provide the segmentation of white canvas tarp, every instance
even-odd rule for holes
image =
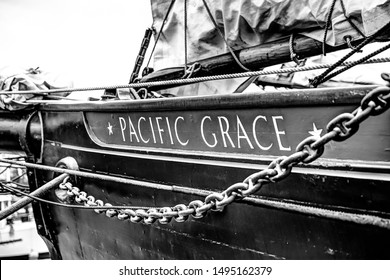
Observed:
[[[69,88],[73,86],[73,82],[68,79],[63,77],[60,75],[45,71],[43,71],[38,68],[32,68],[25,70],[10,66],[0,67],[0,91],[6,91],[10,93],[0,95],[0,110],[20,110],[32,106],[25,103],[29,99],[41,100],[43,97],[39,95],[27,94],[14,94],[13,91],[36,90],[45,90],[54,89]],[[67,92],[63,93],[52,94],[54,95],[59,96],[66,96],[70,93]]]
[[[332,0],[206,0],[213,16],[231,47],[235,50],[244,48],[275,40],[293,33],[306,35],[319,41],[323,40],[325,24]],[[187,10],[188,62],[194,61],[227,52],[225,43],[215,28],[207,13],[202,0],[187,0]],[[154,68],[158,69],[182,65],[184,64],[184,0],[176,0],[165,24],[154,54]],[[361,32],[368,36],[372,34],[390,21],[390,0],[372,0],[368,1],[356,0],[342,0],[346,10],[346,14]],[[348,21],[344,15],[340,0],[336,0],[331,19],[331,27],[328,31],[326,43],[333,46],[345,43],[344,37],[349,34],[354,40],[362,37],[359,33]],[[171,0],[151,0],[155,31],[159,31]]]

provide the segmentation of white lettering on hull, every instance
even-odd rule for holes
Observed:
[[[184,147],[189,145],[193,142],[196,148],[202,148],[198,145],[204,146],[204,148],[223,149],[229,150],[233,149],[238,151],[241,149],[252,150],[259,149],[263,151],[267,151],[274,147],[281,151],[291,151],[291,145],[288,144],[288,138],[285,130],[282,129],[284,120],[283,116],[279,115],[270,116],[258,115],[248,122],[248,118],[241,117],[237,115],[230,116],[214,115],[206,115],[201,118],[200,124],[193,123],[192,117],[187,119],[183,116],[177,116],[173,117],[163,116],[146,117],[142,116],[137,117],[131,116],[118,116],[117,118],[119,125],[113,126],[109,122],[107,128],[108,137],[115,137],[115,132],[119,133],[122,144],[137,144],[170,147]]]

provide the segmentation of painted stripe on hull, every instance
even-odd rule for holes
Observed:
[[[264,169],[268,166],[267,164],[249,163],[226,161],[203,159],[188,157],[171,156],[139,153],[118,151],[98,149],[78,146],[65,144],[60,144],[46,139],[46,142],[52,145],[59,146],[64,149],[88,152],[93,153],[118,156],[132,158],[136,158],[152,160],[167,161],[194,164],[219,166],[250,169],[257,170]],[[359,171],[337,170],[333,169],[321,169],[301,167],[296,167],[293,169],[293,173],[304,174],[311,174],[335,177],[352,178],[356,179],[390,181],[390,167],[389,163],[379,163],[379,162],[374,165],[369,165],[365,166],[362,164],[357,163],[359,167],[368,168],[373,168],[373,166],[384,171],[388,170],[389,172],[385,173],[382,173]],[[357,167],[351,165],[348,161],[348,167]]]

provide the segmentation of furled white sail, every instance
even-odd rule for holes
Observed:
[[[334,0],[205,0],[215,21],[222,32],[231,48],[235,50],[269,42],[282,37],[289,36],[293,33],[298,34],[303,34],[319,41],[323,41],[325,27],[329,12],[332,10],[326,40],[326,44],[334,46],[345,43],[345,36],[349,36],[354,40],[371,35],[390,21],[390,0],[372,0],[368,1],[354,0],[335,0],[333,11],[331,6]],[[213,56],[227,52],[226,44],[217,31],[202,0],[176,0],[168,16],[154,54],[154,69],[160,69],[184,64],[185,51],[184,36],[185,28],[184,13],[184,1],[187,1],[187,56],[189,62]],[[172,0],[151,0],[154,23],[154,28],[159,31]]]

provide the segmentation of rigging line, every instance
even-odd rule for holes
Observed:
[[[294,34],[293,32],[290,36],[289,43],[290,56],[291,60],[295,62],[297,67],[305,66],[304,65],[305,58],[304,60],[303,58],[301,62],[299,56],[294,50]]]
[[[24,162],[24,160],[20,161],[16,158],[12,158],[4,157],[5,158],[0,158],[0,159],[13,160],[18,160],[18,162]],[[5,168],[12,168],[12,165],[0,165],[0,168],[4,167]]]
[[[261,205],[279,209],[288,210],[286,211],[296,212],[308,215],[316,216],[330,219],[350,222],[363,225],[369,225],[383,228],[390,229],[390,219],[380,217],[380,216],[352,213],[327,209],[323,208],[293,204],[287,202],[279,201],[266,200],[258,203]],[[256,202],[257,198],[247,197],[246,200]]]
[[[382,217],[371,214],[365,214],[342,211],[310,206],[288,202],[254,197],[244,197],[241,201],[248,203],[280,209],[299,213],[331,219],[345,221],[365,225],[371,225],[389,229],[390,220]],[[147,210],[152,209],[159,210],[167,207],[147,207],[127,206],[94,206],[68,205],[45,200],[37,198],[16,190],[19,193],[42,202],[57,205],[62,207],[86,210],[90,209],[99,210],[112,210],[116,209],[120,210],[133,209],[138,210],[142,209]],[[173,209],[173,207],[168,207],[169,208]]]
[[[255,76],[278,74],[301,72],[321,69],[328,68],[334,65],[328,63],[302,67],[296,67],[270,70],[266,70],[246,72],[239,73],[218,75],[199,77],[184,79],[151,82],[135,83],[118,85],[102,86],[90,87],[70,88],[64,89],[42,90],[14,91],[11,93],[16,94],[32,94],[45,92],[52,93],[80,91],[87,91],[111,89],[122,88],[137,88],[146,87],[163,86],[182,85],[199,82],[237,78],[241,78]],[[367,60],[361,64],[382,63],[390,62],[390,57],[386,57],[384,58],[378,58]],[[355,61],[351,61],[349,62],[342,62],[336,67],[347,66]],[[5,94],[9,94],[9,92],[0,91],[0,95]],[[25,103],[37,103],[34,101],[30,100]],[[45,102],[43,99],[36,102]]]
[[[23,160],[27,158],[27,156],[13,156],[11,157],[8,156],[4,157],[0,157],[1,158],[7,159],[9,160],[16,159],[14,160],[19,160],[23,159]]]
[[[176,191],[189,194],[194,194],[199,195],[200,193],[198,189],[193,189],[191,188],[172,185],[167,185],[156,183],[150,183],[150,182],[113,176],[109,175],[98,174],[89,172],[75,170],[55,167],[50,166],[24,162],[17,162],[9,160],[1,159],[0,158],[0,162],[10,163],[23,166],[30,168],[48,171],[52,171],[58,173],[65,173],[71,175],[100,180],[113,182],[139,186],[154,189],[170,191]]]
[[[202,0],[202,1],[207,12],[209,17],[211,20],[216,30],[219,35],[224,41],[226,45],[227,48],[231,54],[233,58],[240,67],[244,70],[250,72],[248,71],[252,71],[246,67],[241,63],[239,59],[234,52],[228,43],[227,40],[219,28],[217,23],[214,18],[210,10],[208,5],[205,0]]]
[[[368,224],[389,229],[389,219],[384,218],[368,214],[351,213],[323,208],[308,206],[281,201],[264,199],[252,197],[246,197],[241,200],[258,205],[260,205],[299,213],[332,219],[351,222],[364,225]],[[155,210],[166,208],[164,207],[122,206],[92,206],[72,205],[59,203],[39,198],[25,193],[11,187],[2,185],[2,187],[11,191],[30,198],[30,199],[44,203],[67,208],[87,210],[111,210],[115,209],[119,210],[134,209],[142,209],[146,210],[153,209],[157,209]]]
[[[4,167],[4,168],[1,172],[0,170],[0,175],[2,174],[11,168],[12,168],[12,164],[7,165],[9,166],[0,166],[0,167]],[[27,173],[24,172],[21,176],[17,176],[19,177],[12,179],[15,180],[16,180],[20,178]],[[25,168],[23,167],[22,167],[23,169]]]
[[[67,96],[61,96],[49,95],[45,97],[50,98],[56,100],[64,100],[77,101],[77,99],[73,98],[65,97]]]
[[[22,174],[17,176],[14,178],[12,178],[11,183],[13,183],[21,178],[27,174],[27,172],[23,172]]]
[[[336,0],[333,0],[333,1],[331,4],[328,14],[325,27],[323,41],[322,47],[323,55],[326,56],[326,48],[325,50],[326,43],[326,39],[328,30],[331,23],[331,17],[333,13]],[[347,14],[345,6],[343,0],[340,0],[340,3],[344,16],[346,19],[355,30],[364,38],[366,38],[365,34],[354,24],[351,18],[347,16]]]
[[[184,71],[187,71],[187,39],[187,0],[184,0],[184,43],[185,61],[185,66]]]
[[[333,219],[353,222],[360,224],[368,224],[388,228],[389,220],[375,216],[364,214],[358,214],[339,211],[297,204],[293,204],[288,202],[276,201],[252,197],[244,197],[243,201],[254,203],[258,205],[266,206],[305,214],[318,216]],[[68,169],[56,168],[48,166],[43,166],[37,165],[42,169],[50,170],[73,175],[81,176],[80,173],[85,175],[84,173],[92,175],[88,173]],[[177,191],[189,194],[195,194],[193,189],[175,186],[177,187],[175,188],[168,187],[173,191]],[[197,195],[206,196],[212,193],[211,191],[195,189]],[[114,177],[118,179],[123,183],[128,183],[128,181],[136,181]],[[37,164],[22,163],[31,167],[35,166]],[[103,179],[111,176],[100,175],[99,177]],[[143,185],[147,187],[152,187],[149,185]],[[95,176],[99,174],[91,174]],[[90,175],[85,177],[91,177]]]
[[[336,0],[333,0],[329,9],[326,21],[324,32],[324,34],[322,48],[323,55],[326,56],[326,52],[325,48],[327,35],[328,29],[331,23],[331,19],[333,12]]]
[[[20,195],[22,195],[30,198],[36,201],[38,201],[44,203],[62,207],[76,209],[97,210],[104,210],[115,209],[119,210],[132,209],[146,209],[144,210],[153,209],[161,209],[164,207],[158,207],[136,206],[113,206],[115,205],[109,206],[93,206],[73,205],[61,203],[56,202],[40,198],[23,192],[12,187],[1,184],[1,187],[11,192],[14,192]]]
[[[347,66],[343,67],[343,68],[338,70],[334,72],[329,74],[319,81],[319,83],[322,83],[332,78],[349,69],[359,64],[384,51],[388,49],[390,49],[390,43],[389,43],[376,51],[356,61],[355,61]]]
[[[366,38],[365,34],[353,23],[352,18],[348,17],[347,14],[345,6],[343,0],[340,0],[340,2],[342,9],[344,15],[347,20],[354,29],[364,38]]]
[[[164,18],[160,29],[155,40],[154,45],[150,54],[146,67],[148,67],[155,49],[161,35],[169,14],[176,0],[172,0],[169,6]]]
[[[4,181],[6,182],[0,182],[0,183],[5,184],[11,184],[15,185],[19,188],[29,188],[29,186],[30,185],[21,183],[9,181]]]
[[[28,188],[22,188],[16,187],[13,189],[18,190],[16,191],[14,191],[6,188],[7,187],[6,184],[0,183],[0,193],[5,193],[17,196],[19,197],[24,195],[17,192],[18,191],[27,191],[30,189]]]
[[[342,63],[350,57],[357,52],[363,47],[372,41],[377,37],[384,31],[388,29],[390,26],[390,21],[372,35],[368,37],[361,43],[353,49],[347,54],[335,63],[325,71],[314,79],[313,78],[312,85],[315,87],[319,85],[321,80],[332,71],[336,68],[342,65]]]
[[[4,168],[1,172],[0,170],[0,175],[7,171],[12,165],[13,164],[10,164],[6,166],[0,166],[0,167],[4,167]]]
[[[353,37],[349,35],[345,35],[343,38],[347,45],[350,49],[355,49],[355,46],[351,45],[353,44],[351,43],[353,38],[351,38]],[[364,52],[361,50],[356,51],[359,53],[360,53]]]
[[[32,199],[27,197],[23,197],[23,198],[17,201],[8,207],[3,210],[0,211],[0,220],[1,220],[11,215],[29,204],[33,201]],[[43,195],[51,189],[57,187],[64,179],[68,177],[68,175],[66,174],[62,174],[57,177],[54,178],[32,192],[31,195],[37,196],[41,196]]]

